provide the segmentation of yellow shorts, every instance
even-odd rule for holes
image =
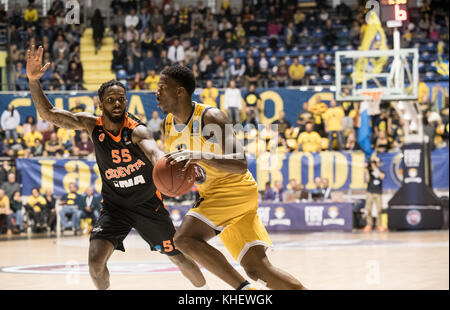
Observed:
[[[257,213],[258,201],[258,195],[257,188],[237,195],[227,195],[227,197],[220,195],[211,195],[205,198],[201,198],[186,214],[197,218],[217,231],[220,231],[220,238],[230,253],[239,263],[248,250],[251,246],[262,245],[269,248],[272,244],[270,238],[262,222]]]

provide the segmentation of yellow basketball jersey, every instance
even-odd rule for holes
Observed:
[[[221,146],[210,139],[207,140],[203,135],[203,121],[205,112],[212,107],[199,103],[193,102],[194,108],[192,113],[186,124],[174,124],[174,120],[173,115],[169,113],[164,122],[164,129],[165,151],[170,152],[176,151],[182,149],[219,154],[223,154]],[[217,196],[214,198],[223,197],[227,197],[230,199],[241,197],[247,195],[247,190],[254,190],[257,186],[252,174],[248,171],[244,174],[229,173],[201,162],[199,164],[204,170],[206,177],[205,181],[197,186],[200,196],[205,198],[212,195]]]

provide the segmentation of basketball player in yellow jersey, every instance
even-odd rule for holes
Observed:
[[[162,126],[168,160],[171,164],[184,163],[183,169],[194,163],[198,164],[203,170],[205,176],[202,182],[197,184],[200,198],[186,215],[174,238],[174,243],[178,249],[195,260],[235,289],[249,289],[250,285],[228,262],[222,253],[206,242],[218,234],[229,252],[243,267],[250,278],[264,284],[271,289],[304,289],[303,285],[290,275],[272,266],[264,252],[272,244],[266,230],[257,214],[258,200],[257,184],[247,168],[247,162],[241,145],[237,143],[233,130],[226,130],[226,125],[230,123],[228,119],[219,109],[193,102],[191,97],[195,87],[195,79],[191,69],[181,66],[172,66],[162,71],[156,94],[160,109],[167,115]]]

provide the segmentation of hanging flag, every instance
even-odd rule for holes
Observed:
[[[360,46],[358,49],[363,51],[376,50],[386,50],[388,49],[386,37],[384,30],[377,14],[372,11],[367,14],[371,14],[368,20],[362,41]],[[387,60],[387,57],[381,57],[375,58],[366,57],[362,58],[359,58],[356,63],[354,69],[355,78],[357,83],[362,83],[362,78],[364,73],[379,73],[383,71],[383,67]]]
[[[358,142],[362,149],[365,153],[367,158],[371,156],[374,151],[372,148],[370,138],[371,132],[370,121],[370,117],[368,113],[368,109],[369,101],[363,101],[361,102],[360,113],[360,127],[358,131],[358,139],[357,137]]]

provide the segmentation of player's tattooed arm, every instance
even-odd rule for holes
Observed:
[[[219,143],[223,154],[183,150],[166,155],[168,157],[168,161],[172,164],[185,161],[184,167],[181,170],[186,170],[189,165],[194,163],[203,162],[218,169],[228,172],[242,174],[246,173],[247,169],[247,160],[242,146],[237,139],[236,136],[231,128],[225,128],[231,123],[223,112],[216,108],[212,108],[205,112],[204,119],[204,126],[211,125],[211,133]]]
[[[138,145],[152,163],[154,166],[159,159],[165,155],[159,148],[156,142],[153,138],[153,134],[148,127],[141,125],[136,127],[133,131],[132,138],[133,143]]]
[[[29,84],[31,96],[37,111],[43,119],[57,126],[69,129],[82,130],[86,129],[90,135],[96,122],[96,117],[90,113],[85,112],[75,113],[54,107],[49,101],[44,92],[39,81],[45,72],[50,67],[50,62],[42,66],[42,61],[43,49],[41,45],[36,51],[34,45],[27,52],[27,64],[26,68]]]

